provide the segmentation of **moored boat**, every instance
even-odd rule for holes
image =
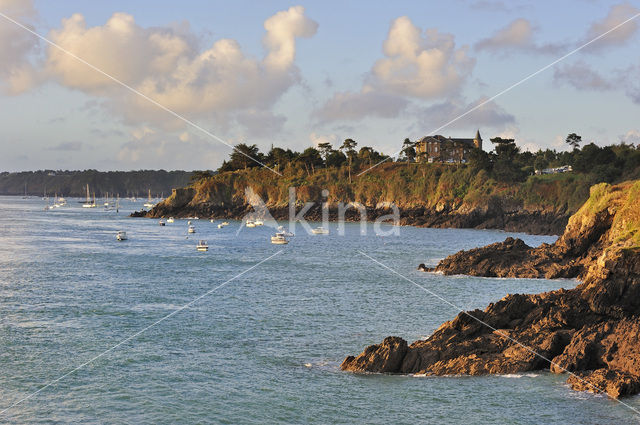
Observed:
[[[312,233],[315,234],[320,234],[324,235],[329,234],[329,230],[322,227],[318,227],[314,229],[312,229]]]
[[[200,240],[197,245],[197,251],[208,251],[208,245],[206,240]]]

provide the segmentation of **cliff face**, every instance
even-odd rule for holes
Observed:
[[[357,203],[365,207],[370,221],[389,213],[389,205],[394,204],[400,209],[400,224],[444,228],[492,228],[541,234],[560,234],[565,227],[569,216],[587,197],[587,184],[577,176],[536,176],[523,183],[506,184],[491,180],[483,173],[474,173],[470,169],[431,164],[382,164],[361,177],[355,178],[349,184],[346,168],[318,170],[312,175],[290,171],[280,177],[264,168],[225,173],[200,181],[163,201],[145,215],[154,218],[171,216],[178,217],[197,216],[205,218],[226,218],[239,219],[252,210],[246,194],[247,187],[260,197],[275,219],[289,219],[289,188],[295,188],[297,210],[308,201],[316,204],[305,217],[318,220],[321,216],[321,204],[327,201],[331,208],[330,219],[337,219],[337,204]],[[347,219],[359,219],[359,213],[352,208],[347,214]],[[322,195],[325,189],[329,192],[327,197]]]
[[[481,276],[540,277],[578,277],[584,281],[576,289],[555,291],[534,295],[509,295],[481,310],[460,313],[454,320],[444,323],[429,339],[408,345],[399,337],[386,338],[381,344],[369,347],[357,357],[348,356],[341,366],[343,370],[359,372],[423,373],[436,375],[506,373],[548,369],[555,373],[570,373],[569,384],[576,390],[608,393],[612,398],[640,392],[640,181],[613,186],[602,184],[593,187],[588,201],[570,220],[564,233],[556,243],[535,248],[528,247],[522,241],[509,238],[504,242],[456,254],[442,261],[435,269],[446,274],[460,273]]]

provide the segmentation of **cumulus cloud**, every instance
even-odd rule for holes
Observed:
[[[628,3],[622,3],[611,7],[606,17],[599,21],[592,23],[585,36],[581,44],[588,42],[610,30],[635,15],[640,13],[640,9]],[[636,33],[638,29],[638,24],[637,20],[631,20],[590,45],[584,50],[597,51],[613,46],[626,44]]]
[[[395,19],[392,23],[387,38],[384,42],[383,47],[384,58],[378,60],[374,65],[371,72],[371,85],[387,92],[426,99],[443,96],[457,90],[471,73],[476,61],[468,56],[466,47],[456,49],[454,35],[439,33],[437,29],[427,29],[424,33],[412,23],[407,16]]]
[[[447,128],[468,129],[472,129],[480,127],[490,127],[494,129],[504,129],[509,125],[515,123],[515,117],[507,112],[495,102],[489,102],[479,107],[477,107],[488,99],[486,97],[482,97],[468,103],[460,99],[455,99],[431,105],[427,107],[419,109],[413,112],[421,118],[421,123],[423,127],[430,128],[434,130],[450,122],[473,108],[478,108],[463,117],[448,125]]]
[[[566,83],[575,88],[581,90],[595,90],[599,91],[610,90],[615,86],[599,73],[591,68],[589,65],[582,61],[579,61],[574,63],[557,67],[554,71],[554,82],[558,84]]]
[[[208,49],[200,50],[197,38],[186,24],[166,27],[142,27],[127,13],[115,13],[104,25],[90,27],[81,13],[62,20],[61,28],[53,29],[48,36],[53,42],[92,65],[173,111],[190,119],[213,119],[220,123],[233,122],[250,126],[280,127],[284,121],[283,117],[265,113],[289,88],[300,81],[299,72],[294,62],[297,38],[313,36],[317,30],[318,24],[306,16],[303,6],[296,6],[277,13],[264,22],[265,32],[264,36],[265,56],[261,59],[246,55],[236,40],[228,39],[217,40]],[[122,118],[126,124],[135,125],[145,124],[176,129],[184,125],[145,99],[126,89],[108,77],[51,45],[46,52],[44,75],[62,85],[101,98],[105,107]]]
[[[29,60],[29,56],[38,48],[38,39],[23,29],[5,20],[0,25],[0,69],[0,87],[6,94],[18,94],[33,86],[37,80],[37,72]],[[27,27],[37,15],[31,0],[0,0],[0,11],[16,21],[24,22]]]
[[[555,54],[562,50],[565,46],[558,44],[537,44],[533,38],[534,29],[533,25],[527,20],[522,17],[513,21],[505,27],[497,31],[490,37],[481,40],[473,46],[479,51],[484,50],[496,53],[507,53],[517,51],[523,51],[547,54]]]
[[[467,55],[467,47],[456,48],[454,35],[441,33],[436,29],[428,29],[423,32],[420,28],[414,25],[408,17],[404,16],[396,19],[392,22],[386,39],[383,44],[384,57],[376,61],[366,76],[360,91],[347,91],[335,93],[323,106],[316,111],[316,116],[325,121],[346,120],[357,120],[368,116],[391,118],[398,116],[410,103],[409,99],[421,100],[442,98],[457,93],[471,73],[476,61]]]

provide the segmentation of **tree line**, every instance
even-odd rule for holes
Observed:
[[[468,167],[478,172],[482,170],[497,181],[508,182],[522,182],[539,170],[556,167],[571,166],[574,172],[588,174],[596,181],[612,182],[627,176],[633,176],[640,166],[640,147],[625,143],[602,147],[592,143],[582,146],[582,137],[572,132],[566,138],[566,142],[570,149],[561,151],[553,149],[540,150],[536,152],[523,151],[516,143],[515,139],[496,137],[490,139],[494,149],[490,152],[475,148],[470,150],[466,164],[452,164],[457,167]],[[268,153],[262,153],[257,146],[243,143],[236,145],[228,160],[224,161],[217,171],[221,172],[241,170],[265,165],[279,172],[300,168],[308,175],[315,173],[317,169],[347,167],[350,182],[352,174],[362,171],[383,161],[405,162],[408,166],[426,161],[426,157],[418,157],[415,148],[416,143],[407,138],[403,142],[399,155],[394,159],[368,146],[359,147],[355,140],[349,138],[336,148],[329,143],[322,143],[299,152],[272,146]],[[198,178],[213,175],[209,173],[193,177]]]
[[[189,184],[193,173],[185,171],[148,170],[130,171],[115,171],[103,172],[95,170],[74,171],[62,170],[41,170],[37,171],[15,172],[0,172],[0,195],[22,195],[26,194],[32,196],[51,196],[84,197],[86,193],[86,185],[89,184],[90,191],[98,197],[104,197],[108,193],[112,195],[145,197],[150,189],[152,196],[163,195],[168,196],[173,188],[183,187]]]

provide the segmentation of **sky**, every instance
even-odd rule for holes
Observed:
[[[492,148],[489,137],[512,137],[523,150],[566,149],[565,135],[576,132],[586,141],[603,145],[623,142],[640,144],[640,15],[639,2],[581,0],[524,2],[491,0],[409,1],[195,1],[74,1],[0,0],[0,157],[0,171],[61,169],[135,170],[140,169],[216,169],[238,143],[256,144],[265,152],[273,145],[300,151],[326,141],[338,147],[346,137],[390,155],[396,154],[406,137],[415,140],[429,134],[471,138],[479,128],[487,151]],[[16,21],[54,44],[49,44],[8,19]],[[615,27],[635,15],[634,19],[611,31]]]

